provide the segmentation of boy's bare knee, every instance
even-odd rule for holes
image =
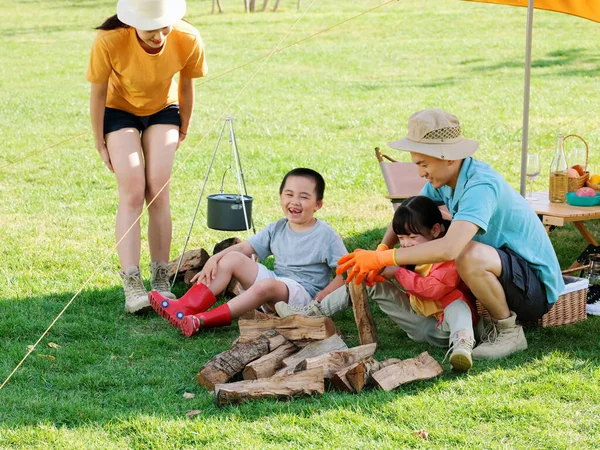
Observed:
[[[240,252],[236,251],[231,251],[226,254],[220,259],[219,264],[224,266],[226,265],[234,268],[248,261],[252,261],[247,256]]]
[[[269,279],[264,279],[255,283],[251,288],[254,293],[258,296],[266,301],[276,299],[281,300],[284,295],[287,295],[287,286],[282,282],[277,280]]]

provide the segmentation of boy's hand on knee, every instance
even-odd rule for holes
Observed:
[[[218,264],[215,258],[211,257],[206,263],[203,268],[202,271],[195,275],[192,280],[198,284],[204,283],[207,287],[210,285],[211,281],[215,279],[217,274],[217,270]]]

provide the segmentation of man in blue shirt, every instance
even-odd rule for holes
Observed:
[[[408,122],[408,137],[388,144],[391,148],[410,152],[412,161],[418,166],[420,176],[428,180],[421,193],[447,206],[453,220],[445,236],[415,247],[389,250],[399,241],[390,228],[376,251],[355,252],[340,259],[338,273],[350,270],[348,280],[354,279],[358,284],[364,280],[375,281],[379,270],[386,266],[433,263],[455,259],[458,272],[478,300],[490,313],[492,321],[480,345],[473,350],[473,359],[489,359],[500,358],[528,347],[521,325],[516,324],[517,317],[522,322],[534,322],[546,313],[556,301],[564,286],[558,261],[544,227],[530,205],[490,166],[471,157],[478,147],[478,142],[463,138],[458,118],[437,108],[413,113]]]

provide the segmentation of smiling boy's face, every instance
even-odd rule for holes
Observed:
[[[312,226],[314,222],[314,213],[322,207],[322,200],[317,200],[316,187],[316,182],[311,178],[299,176],[289,176],[280,195],[280,203],[284,214],[290,223],[290,225],[295,225],[296,229],[306,226],[307,227]]]

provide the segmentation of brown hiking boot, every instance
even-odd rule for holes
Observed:
[[[130,266],[123,272],[119,272],[120,275],[123,281],[123,287],[125,295],[125,311],[132,313],[141,313],[149,311],[152,309],[148,299],[148,294],[142,280],[139,268],[135,266]]]
[[[171,299],[176,299],[176,296],[171,292],[169,280],[169,264],[164,262],[152,262],[150,266],[151,276],[151,291],[157,291],[164,297]]]
[[[516,315],[512,310],[509,318],[498,320],[492,319],[491,324],[487,330],[487,332],[482,338],[481,344],[476,347],[473,351],[472,356],[474,360],[491,359],[499,359],[518,351],[527,349],[527,343],[522,326],[516,323]]]

